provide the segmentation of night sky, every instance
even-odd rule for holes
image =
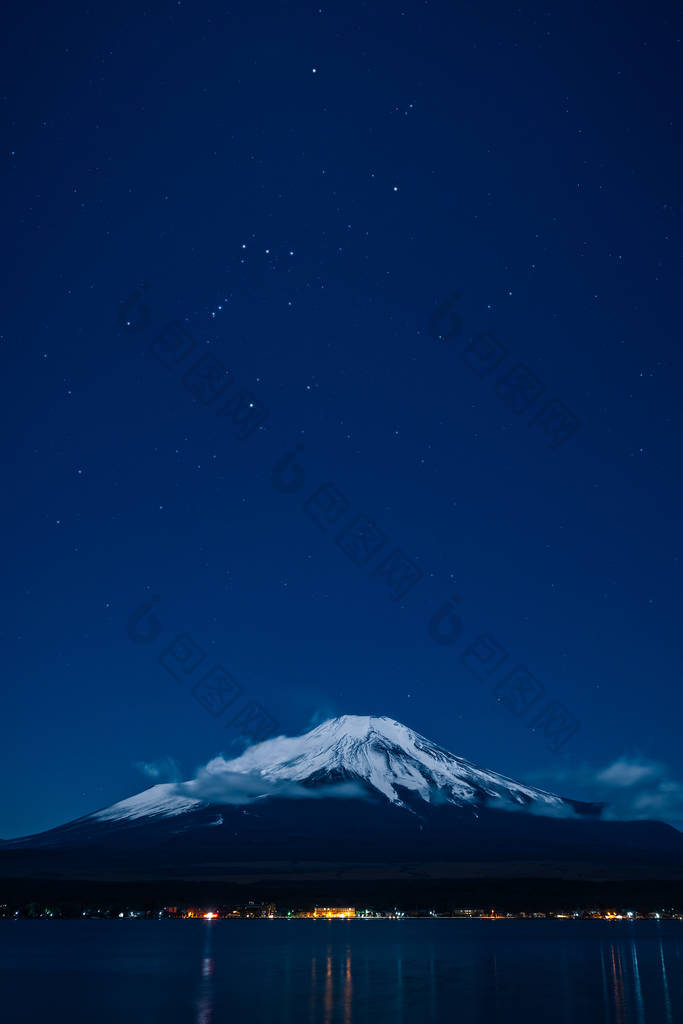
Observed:
[[[4,132],[2,362],[4,537],[1,837],[37,831],[102,807],[179,771],[184,778],[217,753],[236,754],[251,737],[304,731],[329,716],[347,713],[390,715],[477,763],[573,796],[594,796],[603,783],[650,780],[667,821],[682,807],[681,477],[680,229],[681,225],[680,18],[673,4],[332,3],[169,2],[153,4],[22,6],[6,19],[2,98]]]

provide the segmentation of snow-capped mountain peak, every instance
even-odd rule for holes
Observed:
[[[245,773],[259,776],[269,782],[284,781],[311,784],[344,779],[360,781],[395,804],[402,805],[408,792],[428,802],[448,802],[459,805],[474,804],[497,799],[521,805],[536,802],[550,807],[564,804],[562,798],[482,769],[456,756],[395,720],[385,717],[344,715],[327,721],[300,737],[277,737],[248,748],[240,757],[230,760],[216,758],[205,767],[208,773]]]
[[[253,746],[236,758],[217,757],[186,782],[161,783],[105,809],[40,834],[0,843],[3,870],[26,875],[26,864],[81,879],[95,872],[135,877],[244,879],[250,881],[308,879],[357,878],[412,878],[417,865],[426,879],[459,877],[460,866],[478,863],[486,873],[509,861],[525,865],[535,879],[540,865],[563,872],[589,864],[604,868],[671,870],[677,878],[683,858],[683,835],[663,823],[599,821],[600,805],[579,803],[515,781],[472,764],[391,718],[347,715],[327,721],[298,737],[279,736]]]
[[[546,814],[578,809],[574,802],[486,770],[455,755],[402,724],[388,717],[346,715],[328,720],[299,737],[278,736],[252,746],[236,759],[214,758],[188,782],[159,784],[94,814],[99,821],[132,821],[149,818],[171,818],[214,804],[243,804],[267,797],[347,796],[380,795],[397,807],[424,803],[479,807],[485,804],[502,808],[520,807]]]

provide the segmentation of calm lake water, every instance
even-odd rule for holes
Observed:
[[[167,1024],[232,1024],[246,1022],[353,1024],[400,1022],[451,1022],[459,1024],[566,1022],[585,1024],[679,1024],[683,1019],[683,922],[466,921],[460,920],[377,921],[36,921],[0,922],[0,1007],[7,1022],[163,1022]]]

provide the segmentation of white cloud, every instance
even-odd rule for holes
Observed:
[[[209,802],[242,805],[267,797],[285,797],[291,799],[350,798],[368,797],[367,791],[359,784],[349,781],[310,787],[288,780],[277,780],[267,779],[255,772],[235,772],[222,767],[226,762],[219,756],[199,769],[193,780],[176,783],[175,791],[178,795]]]
[[[598,769],[585,764],[570,768],[564,767],[552,773],[550,781],[567,796],[578,797],[580,790],[582,799],[604,802],[606,806],[603,817],[613,820],[632,820],[653,819],[666,822],[683,831],[683,783],[674,778],[666,765],[643,757],[623,755],[605,767]],[[546,785],[549,781],[547,772],[543,777]]]
[[[177,764],[171,757],[167,757],[155,762],[137,762],[135,767],[147,777],[158,782],[162,781],[177,782],[182,776]]]
[[[665,771],[664,766],[652,762],[633,760],[622,757],[597,774],[597,783],[622,788],[628,788],[648,780],[653,781]]]

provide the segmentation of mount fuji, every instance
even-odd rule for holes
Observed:
[[[218,878],[245,881],[260,879],[398,877],[406,873],[432,877],[456,877],[468,874],[631,874],[663,869],[673,875],[683,874],[683,834],[660,822],[622,822],[601,820],[602,805],[576,801],[516,781],[472,764],[390,718],[347,715],[329,720],[299,737],[281,736],[256,744],[234,759],[214,758],[189,781],[160,784],[84,817],[41,834],[0,843],[0,875],[41,877]]]
[[[134,820],[147,817],[173,817],[216,801],[243,804],[270,796],[307,797],[383,797],[393,806],[413,809],[421,801],[428,804],[449,803],[459,807],[479,807],[493,800],[502,806],[521,807],[549,814],[565,812],[599,813],[598,805],[580,804],[478,768],[388,717],[345,716],[327,721],[301,737],[278,737],[250,747],[242,756],[227,761],[220,757],[208,763],[197,780],[176,784],[160,784],[96,813],[93,817],[101,821]]]

